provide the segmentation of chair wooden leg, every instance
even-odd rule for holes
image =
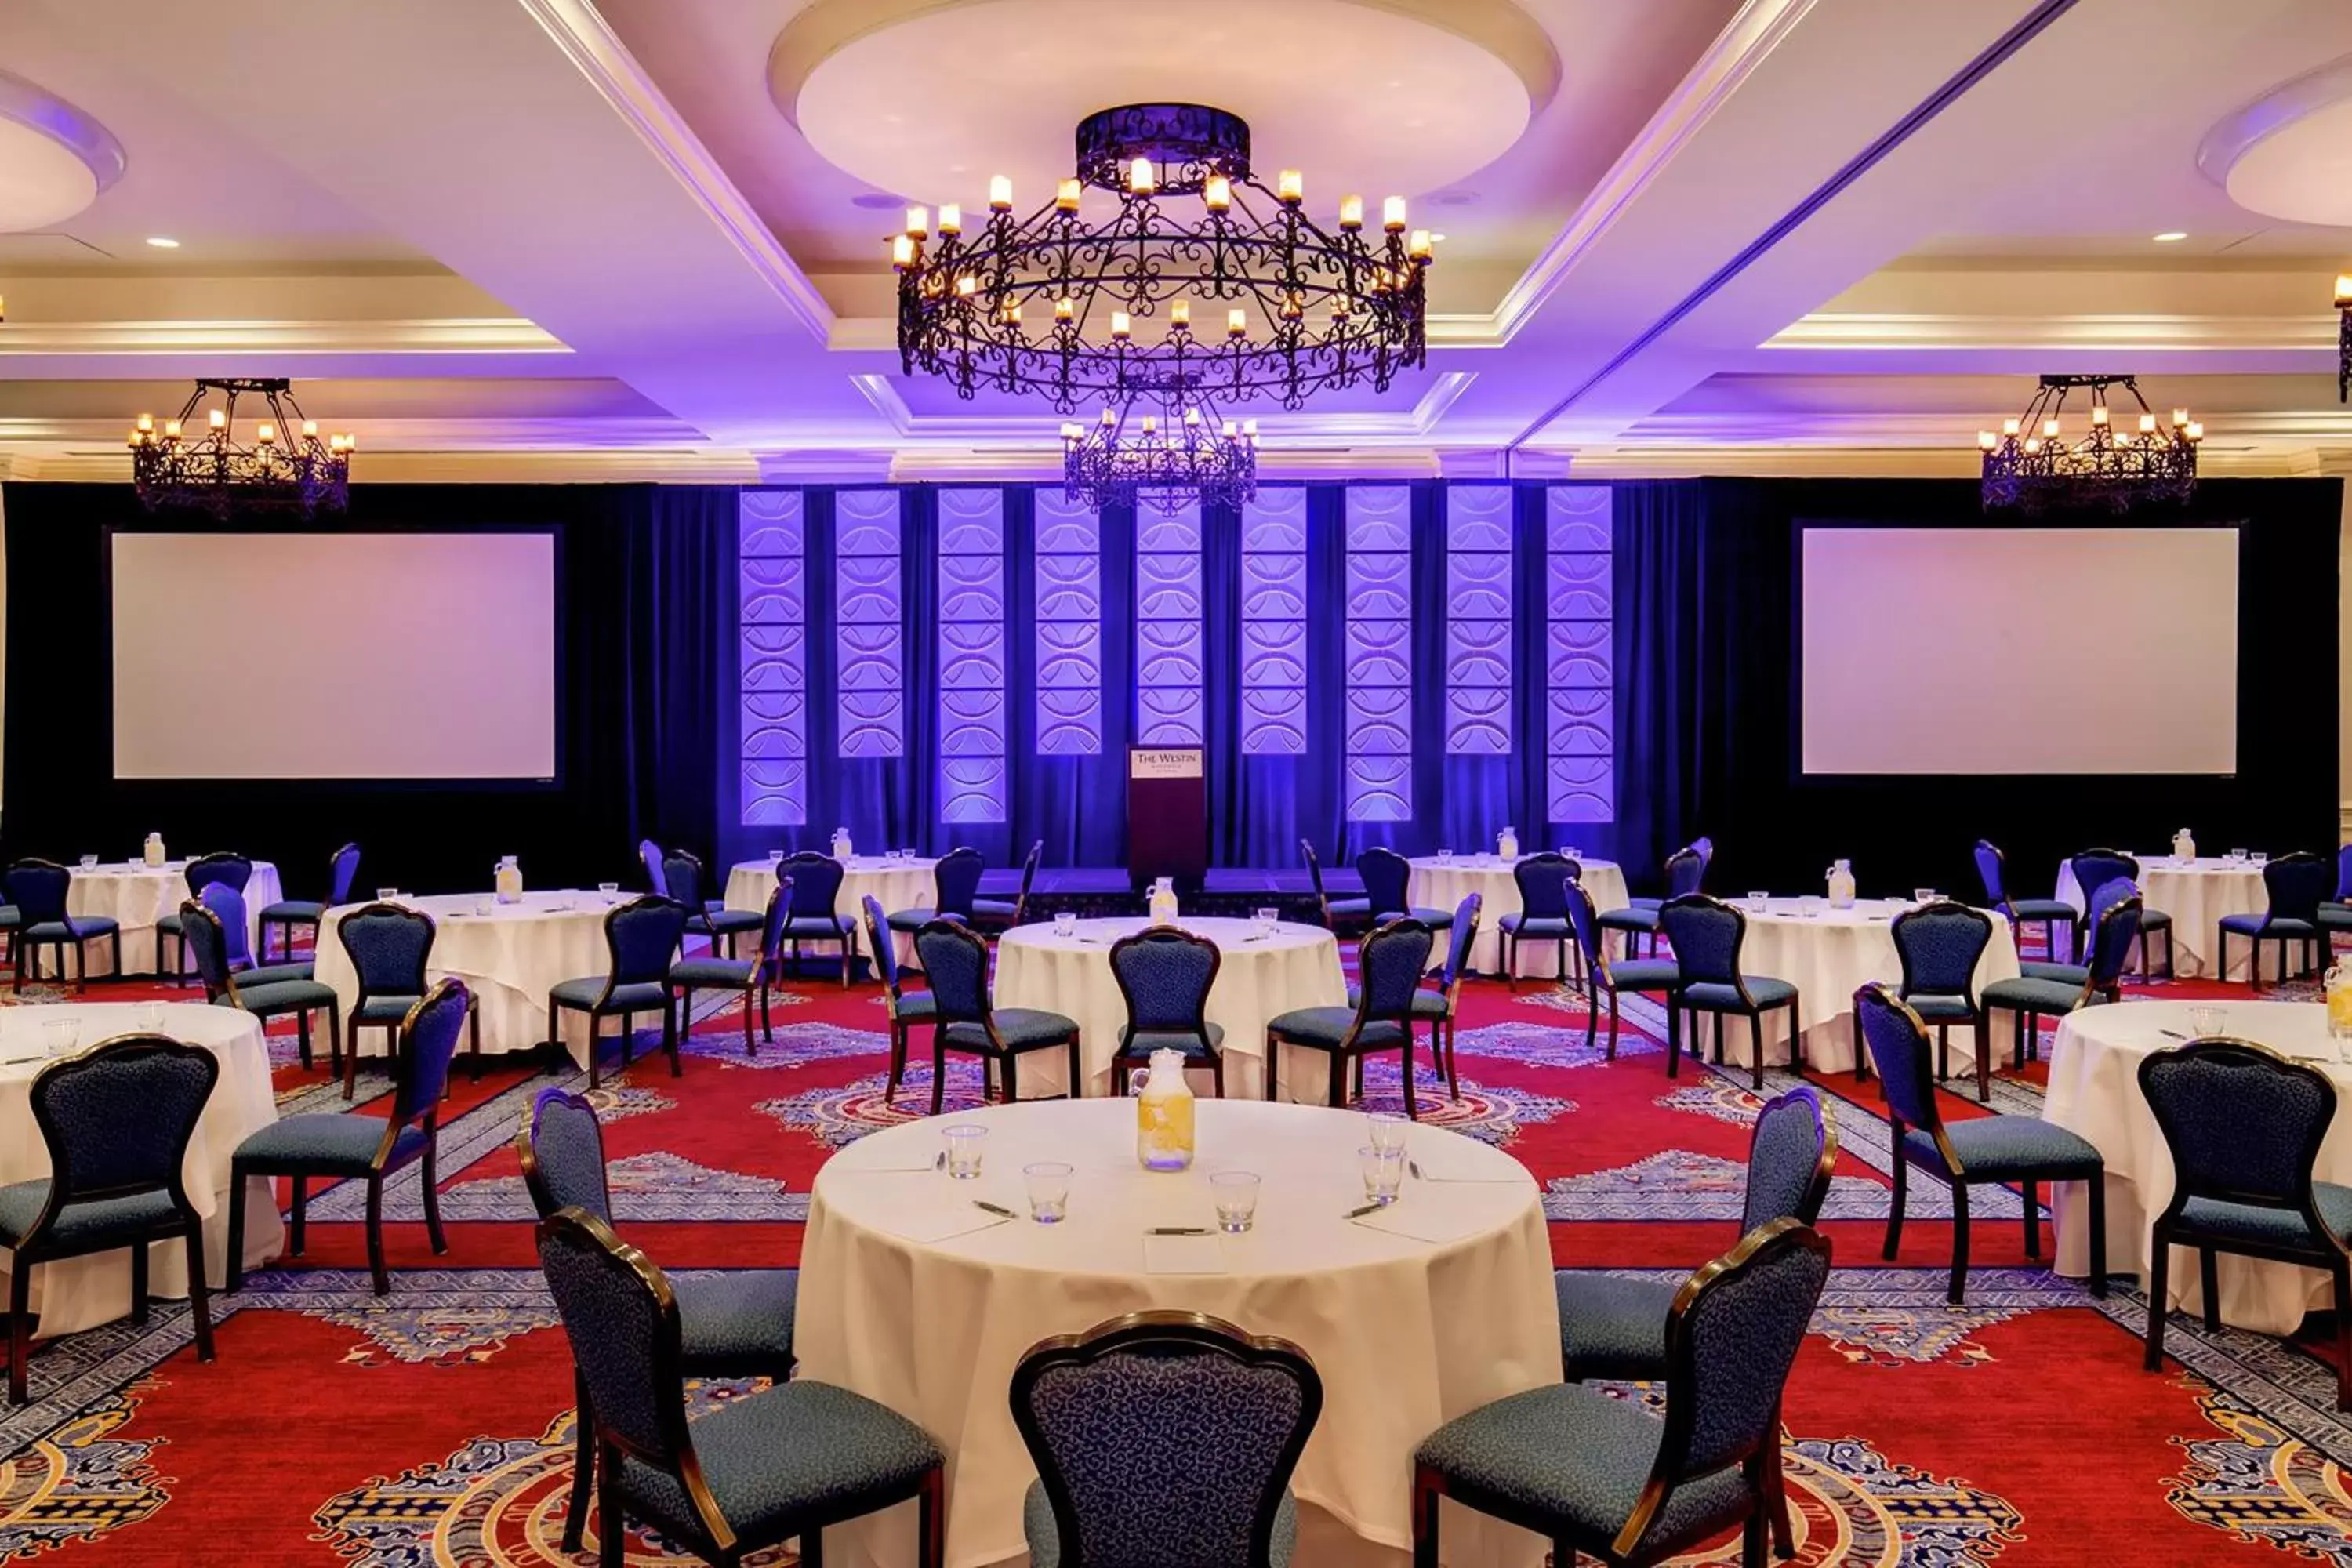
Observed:
[[[575,1413],[574,1474],[570,1491],[562,1544],[564,1552],[575,1554],[582,1551],[584,1527],[596,1471],[595,1458],[596,1446],[586,1386],[575,1370]]]
[[[367,1248],[373,1291],[378,1296],[389,1295],[389,1275],[385,1261],[382,1211],[383,1202],[383,1180],[379,1174],[367,1179],[365,1230]]]
[[[290,1195],[289,1223],[289,1256],[300,1257],[305,1252],[306,1233],[307,1178],[298,1175],[289,1178]]]
[[[932,1083],[930,1114],[935,1117],[942,1113],[943,1104],[946,1056],[943,1042],[943,1031],[935,1025],[933,1033]]]
[[[1017,1103],[1019,1097],[1017,1084],[1017,1053],[1007,1053],[1000,1063],[1004,1102],[1008,1104]]]
[[[2340,1264],[2334,1270],[2334,1293],[2337,1334],[2337,1385],[2336,1406],[2338,1411],[2352,1410],[2352,1360],[2347,1360],[2352,1354],[2352,1270]]]
[[[483,1070],[480,1015],[478,998],[469,996],[467,1009],[471,1082],[479,1083]]]
[[[1769,1507],[1774,1554],[1784,1561],[1795,1558],[1792,1521],[1787,1498],[1782,1422],[1777,1411],[1772,1425],[1772,1434],[1761,1454],[1765,1498]]]
[[[1883,1249],[1883,1260],[1893,1262],[1897,1256],[1907,1203],[1907,1173],[1909,1162],[1902,1152],[1902,1129],[1894,1129],[1894,1151],[1888,1226]]]
[[[198,1359],[204,1363],[212,1363],[216,1356],[211,1324],[201,1223],[191,1220],[184,1233],[185,1262],[189,1282],[189,1299]]]
[[[1081,1057],[1079,1037],[1074,1034],[1067,1043],[1068,1091],[1066,1097],[1072,1100],[1084,1098],[1083,1066]]]
[[[621,1458],[617,1446],[600,1443],[596,1473],[600,1568],[625,1568],[626,1526],[619,1479]]]
[[[1969,1251],[1969,1220],[1967,1185],[1955,1180],[1951,1185],[1953,1214],[1953,1243],[1950,1273],[1948,1288],[1948,1300],[1954,1305],[1963,1304]]]
[[[903,1023],[894,1018],[891,1026],[891,1049],[890,1063],[886,1086],[885,1105],[890,1106],[903,1077],[908,1043],[908,1030]]]
[[[9,1402],[20,1406],[28,1401],[27,1363],[30,1352],[29,1282],[32,1266],[16,1259],[10,1271],[9,1332]]]
[[[1344,1052],[1335,1050],[1328,1053],[1329,1066],[1328,1105],[1335,1109],[1343,1107],[1347,1102],[1347,1061]]]
[[[2208,1334],[2218,1334],[2222,1327],[2219,1309],[2218,1253],[2210,1247],[2200,1247],[2198,1250],[2204,1326]]]
[[[2161,1369],[2164,1335],[2168,1307],[2168,1268],[2171,1246],[2167,1233],[2159,1229],[2152,1234],[2151,1240],[2147,1310],[2147,1330],[2143,1365],[2146,1372],[2156,1372]]]
[[[2104,1171],[2086,1181],[2088,1216],[2091,1231],[2089,1241],[2090,1288],[2095,1297],[2104,1299],[2107,1294],[2106,1223]],[[2339,1321],[2344,1317],[2339,1309]]]
[[[2040,1258],[2039,1184],[2031,1178],[2021,1183],[2021,1189],[2024,1235],[2024,1256],[2029,1258]]]
[[[1979,1103],[1989,1103],[1990,1068],[1990,1012],[1986,1011],[1974,1021],[1977,1090]]]
[[[1455,1047],[1456,1021],[1451,1016],[1443,1022],[1445,1042],[1444,1063],[1450,1098],[1458,1103],[1461,1099]]]
[[[1439,1522],[1442,1494],[1433,1473],[1425,1467],[1419,1467],[1414,1479],[1412,1514],[1413,1568],[1439,1568]]]
[[[436,1165],[437,1154],[437,1130],[428,1129],[425,1144],[420,1162],[420,1176],[423,1208],[432,1251],[436,1255],[446,1254],[448,1249],[438,1206]]]
[[[245,1224],[246,1190],[249,1177],[247,1172],[233,1163],[230,1184],[227,1247],[224,1289],[232,1293],[241,1290],[244,1267],[243,1256]]]
[[[943,1468],[935,1468],[923,1477],[918,1497],[918,1568],[945,1568],[944,1536],[944,1482]]]
[[[1405,1026],[1406,1032],[1403,1048],[1402,1052],[1402,1084],[1406,1112],[1409,1120],[1418,1121],[1418,1110],[1414,1085],[1413,1053],[1411,1025],[1409,1020]]]

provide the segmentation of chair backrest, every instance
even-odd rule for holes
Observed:
[[[200,900],[189,899],[180,904],[183,948],[211,999],[235,994],[230,942],[223,919]]]
[[[2263,870],[2268,902],[2268,921],[2291,920],[2316,923],[2319,904],[2330,898],[2332,877],[2328,864],[2315,853],[2297,851],[2268,861]]]
[[[1987,903],[2007,913],[2011,913],[2004,879],[2004,858],[2001,851],[1989,840],[1979,839],[1974,847],[1972,854]]]
[[[663,851],[651,838],[640,840],[638,854],[647,874],[650,891],[658,896],[667,896]]]
[[[671,849],[662,856],[661,894],[683,905],[691,912],[700,913],[703,901],[703,867],[698,857],[684,849]]]
[[[1994,933],[1991,919],[1981,911],[1948,900],[1903,912],[1893,921],[1890,930],[1902,971],[1901,994],[1973,995],[1974,973]]]
[[[1916,1013],[1883,984],[1874,982],[1856,991],[1853,1006],[1870,1058],[1882,1081],[1882,1090],[1891,1119],[1906,1126],[1932,1130],[1940,1125],[1934,1079],[1930,1044],[1924,1024]]]
[[[642,1252],[620,1240],[604,1221],[576,1208],[565,1208],[540,1222],[536,1237],[542,1271],[564,1329],[599,1438],[675,1476],[693,1458],[684,1405],[681,1339],[676,1296],[659,1269]]]
[[[2122,885],[2131,890],[2121,898],[2112,895],[2116,884],[2111,882],[2099,898],[2100,910],[2093,925],[2088,952],[2089,985],[2092,990],[2107,992],[2118,984],[2128,959],[2130,947],[2138,936],[2142,902],[2136,889],[2127,883]]]
[[[446,977],[434,985],[408,1012],[401,1026],[394,1068],[391,1124],[395,1127],[418,1119],[432,1121],[447,1082],[449,1064],[453,1058],[472,1003],[470,993],[461,982]]]
[[[2070,858],[2068,867],[2078,890],[2086,900],[2091,892],[2118,879],[2137,884],[2142,870],[2136,858],[2111,848],[2095,847],[2077,854]]]
[[[209,885],[225,884],[242,893],[249,882],[254,863],[249,857],[233,852],[215,852],[199,857],[189,863],[184,875],[190,894],[199,894]]]
[[[790,877],[779,874],[772,884],[763,910],[760,959],[765,974],[772,981],[782,977],[784,929],[789,918],[793,882]]]
[[[1688,894],[1667,900],[1660,909],[1660,927],[1672,948],[1683,984],[1741,984],[1740,962],[1746,930],[1746,918],[1738,910],[1704,894]]]
[[[969,919],[973,911],[973,904],[984,868],[984,859],[977,849],[967,846],[958,846],[940,858],[934,865],[935,912],[941,916],[954,915]]]
[[[1591,893],[1579,881],[1569,884],[1564,889],[1569,916],[1590,972],[1598,982],[1606,984],[1609,969],[1598,923],[1598,913]]]
[[[2335,901],[2352,901],[2352,844],[2347,844],[2339,849],[2337,859],[2337,879],[2336,890],[2333,896]]]
[[[353,968],[360,995],[422,996],[427,989],[427,963],[436,932],[436,922],[425,912],[388,903],[371,903],[346,915],[337,927],[337,935]]]
[[[940,1024],[985,1021],[990,1009],[986,942],[978,933],[960,922],[941,920],[929,922],[916,933],[915,946],[920,967],[935,1002]]]
[[[169,1193],[176,1208],[190,1209],[182,1174],[192,1134],[219,1078],[219,1064],[210,1051],[154,1034],[119,1037],[42,1068],[30,1089],[31,1108],[50,1160],[49,1214],[68,1204],[159,1191]]]
[[[1120,939],[1112,945],[1108,960],[1125,1001],[1129,1025],[1138,1031],[1192,1031],[1206,1038],[1205,1005],[1223,961],[1215,942],[1179,929],[1153,928]]]
[[[877,899],[870,893],[862,896],[861,903],[867,949],[889,995],[895,999],[902,995],[901,978],[896,946],[883,910]]]
[[[1364,885],[1374,921],[1409,912],[1408,894],[1411,867],[1405,858],[1391,849],[1376,846],[1362,850],[1356,858],[1356,867]]]
[[[1444,988],[1450,993],[1455,992],[1466,973],[1470,951],[1475,939],[1483,904],[1482,895],[1474,892],[1465,896],[1456,908],[1448,935],[1447,950],[1440,978]]]
[[[1410,919],[1392,919],[1370,932],[1359,946],[1360,1003],[1357,1023],[1385,1021],[1410,1023],[1412,1005],[1434,944],[1433,934],[1428,926]]]
[[[1702,890],[1706,869],[1711,860],[1712,840],[1702,837],[1669,857],[1664,868],[1668,899],[1694,895]]]
[[[1309,839],[1300,837],[1299,847],[1309,874],[1311,886],[1316,899],[1328,920],[1328,895],[1321,871],[1319,858]]]
[[[542,1221],[564,1208],[575,1208],[610,1224],[612,1209],[601,1126],[592,1103],[584,1097],[553,1088],[541,1090],[524,1117],[517,1145],[519,1163],[533,1205]]]
[[[1809,1226],[1816,1223],[1826,1197],[1839,1146],[1835,1128],[1828,1109],[1811,1086],[1801,1085],[1768,1101],[1760,1110],[1751,1137],[1741,1230],[1743,1235],[1784,1216]]]
[[[791,918],[833,918],[835,912],[839,891],[846,872],[842,863],[816,851],[801,851],[786,858],[778,868],[779,877],[790,876],[793,883],[793,897],[789,907]]]
[[[1512,871],[1525,917],[1531,920],[1570,920],[1568,884],[1580,879],[1580,866],[1554,851],[1543,851],[1520,858]]]
[[[1024,917],[1026,903],[1032,893],[1042,858],[1044,840],[1034,840],[1024,859],[1016,900],[1013,924],[1021,924]]]
[[[1288,1342],[1247,1336],[1229,1323],[1192,1313],[1160,1311],[1113,1320],[1083,1334],[1046,1340],[1031,1349],[1014,1369],[1011,1385],[1012,1414],[1043,1481],[1066,1563],[1184,1563],[1189,1568],[1268,1568],[1276,1516],[1299,1456],[1320,1414],[1323,1388],[1307,1354]]]
[[[2242,1039],[2218,1037],[2196,1040],[2143,1057],[2138,1068],[2139,1086],[2169,1151],[2174,1169],[2173,1196],[2164,1217],[2176,1217],[2189,1197],[2200,1197],[2304,1212],[2324,1229],[2313,1208],[2314,1165],[2337,1108],[2337,1093],[2326,1074]]]
[[[331,879],[326,901],[330,907],[342,905],[350,901],[361,862],[362,853],[360,846],[354,842],[346,844],[336,851],[331,862]]]
[[[214,881],[204,887],[194,897],[219,918],[230,970],[239,972],[255,966],[249,943],[247,907],[242,892],[227,881]]]
[[[666,983],[669,965],[683,941],[688,915],[687,907],[667,897],[649,895],[623,903],[607,912],[604,924],[607,949],[609,986]]]
[[[5,889],[5,901],[18,910],[24,926],[64,921],[68,914],[68,898],[73,872],[62,864],[37,858],[26,858],[14,863],[0,879],[0,889]]]

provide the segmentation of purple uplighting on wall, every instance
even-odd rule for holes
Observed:
[[[1350,487],[1347,492],[1345,602],[1346,731],[1343,744],[1345,816],[1349,821],[1405,822],[1412,817],[1410,550],[1411,491],[1403,485]]]
[[[1547,752],[1549,817],[1554,823],[1608,822],[1614,820],[1612,493],[1611,487],[1561,485],[1549,489],[1547,518]]]
[[[746,826],[799,826],[807,821],[806,670],[806,560],[802,493],[797,490],[745,490],[739,499],[740,818]]]
[[[904,703],[902,594],[900,556],[901,494],[895,489],[843,489],[835,499],[836,679],[838,689],[838,754],[844,758],[898,757],[904,750]]]
[[[1066,499],[1060,489],[1042,488],[1034,496],[1034,531],[1035,618],[1035,749],[1038,755],[1095,755],[1101,752],[1102,611],[1099,515],[1089,506]]]
[[[1502,485],[1455,485],[1446,490],[1446,685],[1444,749],[1447,755],[1500,755],[1512,751],[1512,490]]]
[[[1244,508],[1242,521],[1241,655],[1242,748],[1244,754],[1298,755],[1307,750],[1307,492],[1303,487],[1268,487]]]
[[[948,489],[938,491],[939,703],[939,792],[940,821],[950,823],[1002,823],[1007,818],[1007,647],[1003,504],[1001,489]]]
[[[1201,512],[1196,501],[1170,515],[1147,498],[1136,511],[1137,682],[1139,710],[1137,743],[1147,746],[1198,746],[1202,744],[1203,612]]]

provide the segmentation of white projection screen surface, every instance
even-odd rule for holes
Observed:
[[[2239,563],[2237,532],[2227,529],[1930,529],[1806,527],[1801,533],[1801,760],[1807,774],[2227,774],[2236,771]]]
[[[227,533],[118,531],[111,536],[114,774],[119,779],[551,779],[556,771],[555,541],[547,531],[445,533]]]

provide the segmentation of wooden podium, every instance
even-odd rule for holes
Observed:
[[[1160,876],[1171,877],[1180,893],[1197,892],[1204,878],[1207,858],[1206,784],[1202,748],[1132,747],[1129,752],[1128,802],[1129,863],[1133,885],[1145,888]]]

